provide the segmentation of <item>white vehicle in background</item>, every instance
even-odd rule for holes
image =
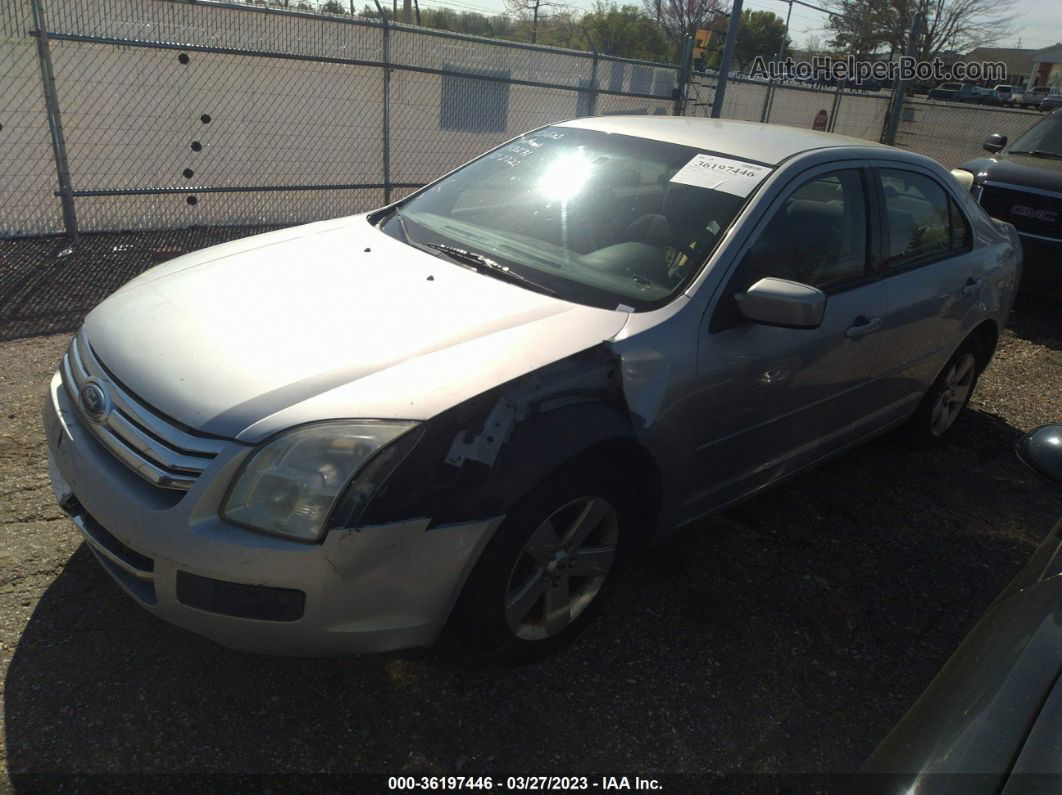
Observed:
[[[1000,104],[1007,105],[1013,105],[1018,95],[1015,87],[1011,85],[996,85],[993,90],[995,98]]]

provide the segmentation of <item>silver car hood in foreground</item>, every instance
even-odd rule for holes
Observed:
[[[251,442],[300,423],[332,418],[426,419],[492,387],[611,338],[622,329],[629,315],[566,302],[479,274],[411,247],[377,231],[360,215],[247,238],[183,256],[143,273],[104,301],[86,319],[85,332],[98,357],[121,383],[157,410],[194,429]]]

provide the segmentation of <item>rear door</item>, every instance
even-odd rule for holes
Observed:
[[[882,346],[878,368],[881,390],[897,414],[902,414],[920,399],[963,337],[967,317],[977,307],[985,274],[983,259],[974,252],[970,223],[947,188],[930,173],[913,166],[881,166],[872,169],[873,183],[883,210],[881,220],[886,248],[882,274],[889,308],[881,337]]]

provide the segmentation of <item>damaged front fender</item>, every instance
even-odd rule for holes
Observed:
[[[605,444],[622,445],[639,467],[654,468],[648,454],[640,448],[634,423],[624,394],[622,364],[609,344],[602,344],[561,360],[487,392],[427,421],[423,439],[377,492],[366,509],[362,522],[375,524],[399,521],[411,516],[432,516],[432,526],[502,515],[552,471],[577,456]]]

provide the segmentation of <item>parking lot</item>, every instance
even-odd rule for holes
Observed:
[[[449,640],[432,649],[360,658],[297,661],[236,653],[163,623],[136,606],[103,572],[51,498],[39,414],[45,386],[81,314],[117,285],[151,263],[217,240],[217,233],[199,230],[195,238],[152,235],[95,236],[70,257],[53,240],[0,243],[0,484],[0,627],[6,768],[17,784],[39,774],[119,772],[356,772],[645,775],[655,773],[842,774],[853,771],[906,710],[1062,512],[1062,499],[1016,461],[1012,445],[1027,429],[1062,417],[1062,320],[1055,301],[1025,295],[948,447],[914,453],[890,435],[674,537],[623,579],[607,609],[576,643],[545,662],[514,669],[483,668]]]

